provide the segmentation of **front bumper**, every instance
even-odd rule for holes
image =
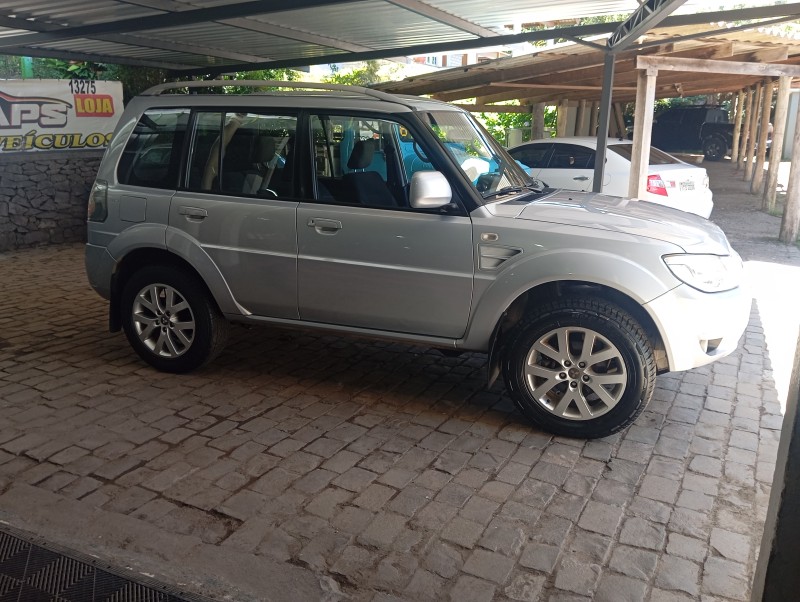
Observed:
[[[663,338],[671,371],[682,371],[705,365],[730,354],[738,347],[739,341],[748,323],[753,298],[746,287],[741,286],[733,290],[719,293],[703,293],[683,284],[647,304],[646,308],[655,321]]]

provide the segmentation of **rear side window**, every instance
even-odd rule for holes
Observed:
[[[595,151],[589,148],[577,145],[567,144],[555,144],[552,156],[548,166],[549,168],[564,169],[590,169],[594,168]]]
[[[177,187],[183,145],[190,113],[188,108],[165,108],[146,111],[140,119],[129,138],[117,168],[117,179],[122,184],[154,188],[173,189]]]
[[[652,165],[659,165],[680,164],[681,161],[670,155],[656,148],[651,147],[650,151],[649,164]],[[633,144],[615,144],[608,146],[608,149],[614,152],[629,161],[632,161],[632,154]]]
[[[528,168],[542,168],[546,166],[549,152],[553,145],[549,144],[534,144],[508,150],[512,157],[523,164]]]
[[[189,163],[187,186],[188,190],[229,194],[239,196],[257,196],[267,198],[281,198],[293,196],[293,155],[297,124],[297,117],[266,114],[254,112],[199,112],[195,120]]]

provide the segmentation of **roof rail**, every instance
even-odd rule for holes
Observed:
[[[337,84],[308,82],[300,82],[273,80],[191,80],[193,81],[170,82],[153,86],[140,94],[146,96],[155,96],[169,90],[185,88],[201,88],[231,86],[258,87],[276,87],[300,89],[342,91],[360,94],[382,100],[406,105],[403,100],[392,94],[359,86],[353,86]]]

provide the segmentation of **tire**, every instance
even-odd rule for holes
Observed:
[[[205,288],[196,278],[172,267],[146,267],[133,274],[124,287],[120,306],[123,329],[130,344],[142,359],[158,370],[174,373],[186,373],[205,365],[221,352],[227,339],[228,324]]]
[[[650,401],[655,386],[656,368],[653,350],[643,330],[629,314],[620,308],[604,301],[565,296],[545,304],[526,317],[515,329],[504,354],[503,371],[508,390],[513,400],[527,418],[545,430],[565,437],[594,438],[608,436],[630,425]]]
[[[728,145],[724,137],[717,135],[711,135],[703,141],[703,151],[705,159],[712,161],[718,161],[723,159],[727,153]]]

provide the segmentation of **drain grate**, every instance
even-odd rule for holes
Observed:
[[[31,537],[3,524],[0,528],[0,602],[208,602],[205,598],[186,593],[146,578],[131,579],[122,571],[78,553],[58,550],[53,546]]]

